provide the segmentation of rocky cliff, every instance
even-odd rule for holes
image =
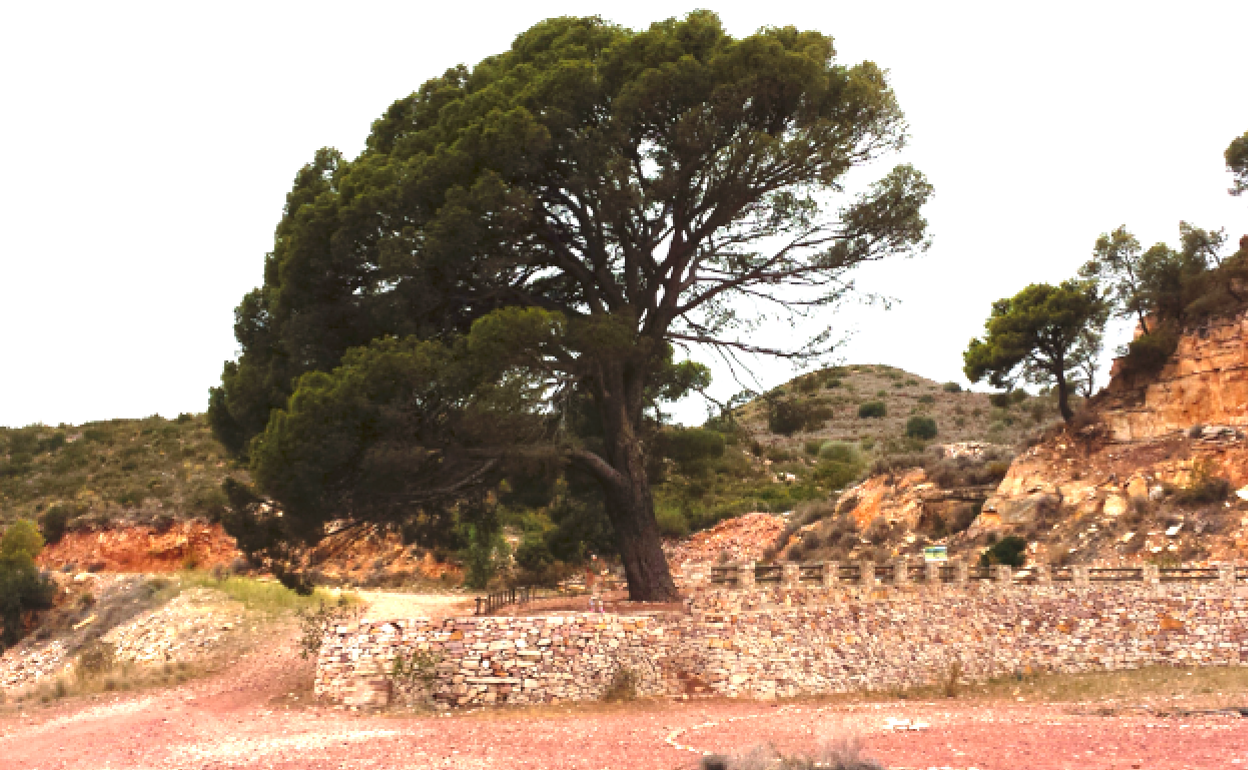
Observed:
[[[1110,386],[1092,402],[1092,421],[1077,430],[1068,430],[1018,456],[966,535],[973,540],[992,531],[1026,536],[1032,558],[1047,561],[1116,562],[1161,558],[1179,561],[1242,560],[1248,553],[1248,451],[1248,314],[1232,318],[1218,319],[1184,333],[1174,354],[1160,371],[1146,380],[1115,371]]]
[[[1104,422],[1115,440],[1128,441],[1156,438],[1202,425],[1248,426],[1248,313],[1231,318],[1215,319],[1198,328],[1189,330],[1181,337],[1177,350],[1160,372],[1144,381],[1125,375],[1116,365],[1110,384],[1097,404]]]

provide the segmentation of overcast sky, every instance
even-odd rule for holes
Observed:
[[[861,272],[861,285],[899,300],[893,310],[849,306],[824,320],[854,337],[842,352],[845,361],[892,364],[938,380],[961,380],[961,350],[981,328],[991,302],[1036,281],[1057,281],[1074,274],[1099,234],[1124,223],[1146,243],[1176,240],[1179,220],[1228,231],[1234,241],[1248,231],[1248,198],[1230,198],[1222,152],[1248,125],[1242,31],[1248,27],[1248,3],[800,3],[542,2],[474,3],[359,2],[6,3],[0,11],[0,137],[6,155],[0,202],[0,425],[17,426],[202,411],[224,360],[236,354],[231,312],[243,294],[261,281],[262,263],[294,174],[323,145],[356,155],[372,122],[392,102],[457,62],[472,64],[507,47],[515,35],[543,17],[594,13],[632,28],[709,5],[736,36],[768,24],[814,28],[834,36],[842,63],[870,59],[888,69],[911,128],[912,143],[901,159],[919,166],[937,188],[928,211],[934,247],[918,260],[882,264]],[[759,366],[760,385],[771,386],[793,376],[787,364]],[[686,421],[701,421],[703,406],[692,402],[678,411]],[[726,397],[738,387],[719,369],[716,391]],[[780,327],[759,336],[785,339],[793,332]]]

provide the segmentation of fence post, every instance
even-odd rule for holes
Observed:
[[[1237,576],[1235,564],[1218,564],[1219,577],[1218,579],[1220,584],[1229,589],[1233,589],[1235,585]]]
[[[994,582],[1004,585],[1009,585],[1013,583],[1013,577],[1011,565],[1002,564],[994,565],[993,576]]]
[[[744,591],[753,590],[756,584],[755,577],[755,570],[756,564],[752,561],[748,561],[740,564],[738,568],[738,589]]]
[[[860,578],[860,584],[867,587],[875,587],[875,566],[874,562],[863,561],[859,562]]]
[[[840,581],[839,575],[840,563],[836,561],[824,561],[822,571],[822,584],[824,588],[832,588],[838,585]]]
[[[1032,568],[1036,578],[1036,583],[1042,585],[1050,585],[1052,582],[1051,567],[1047,564],[1037,564]]]
[[[1086,586],[1090,585],[1089,567],[1082,565],[1070,567],[1071,572],[1072,584],[1076,586]]]
[[[907,563],[903,560],[899,560],[893,564],[893,579],[894,585],[901,586],[909,583],[909,573]]]
[[[953,571],[953,582],[959,584],[964,585],[969,582],[969,566],[964,560],[959,560],[952,563]]]
[[[681,567],[683,580],[687,588],[694,589],[702,589],[706,587],[709,582],[710,574],[710,564],[706,562],[685,562]]]
[[[782,565],[781,586],[786,589],[793,589],[799,587],[800,583],[800,577],[801,565],[796,563],[786,563]]]
[[[924,566],[925,582],[929,584],[938,584],[942,581],[940,575],[941,569],[941,562],[926,562]]]
[[[1160,583],[1160,568],[1154,564],[1146,564],[1141,566],[1141,579],[1143,583],[1155,585]]]

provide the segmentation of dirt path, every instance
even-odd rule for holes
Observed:
[[[245,656],[216,675],[172,690],[72,703],[34,710],[25,716],[0,719],[0,763],[6,770],[201,769],[453,768],[457,770],[541,768],[560,770],[662,770],[697,767],[698,753],[670,745],[665,738],[697,750],[741,750],[768,740],[786,750],[811,751],[821,736],[859,735],[869,754],[893,768],[979,768],[983,770],[1078,770],[1112,768],[1225,770],[1248,766],[1248,719],[1221,717],[1189,718],[1080,716],[1060,707],[950,702],[951,705],[896,703],[825,707],[715,701],[489,711],[445,717],[365,716],[330,708],[303,705],[311,665],[297,657],[292,628],[284,628],[266,651]],[[888,718],[921,720],[930,726],[922,731],[891,733],[883,728]]]

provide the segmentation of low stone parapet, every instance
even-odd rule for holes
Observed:
[[[624,616],[591,613],[546,617],[488,617],[370,621],[335,629],[324,641],[317,666],[316,694],[330,700],[362,707],[412,700],[411,683],[393,675],[395,661],[418,653],[433,666],[428,695],[449,708],[483,704],[534,704],[598,699],[625,668],[640,695],[710,694],[760,698],[912,687],[943,681],[955,663],[967,680],[979,680],[1025,670],[1079,672],[1157,665],[1240,665],[1248,660],[1248,597],[1243,586],[1224,580],[1178,584],[1077,582],[1022,584],[1005,580],[936,585],[904,582],[899,585],[805,585],[793,588],[790,574],[785,581],[751,590],[709,589],[694,596],[689,613]]]

